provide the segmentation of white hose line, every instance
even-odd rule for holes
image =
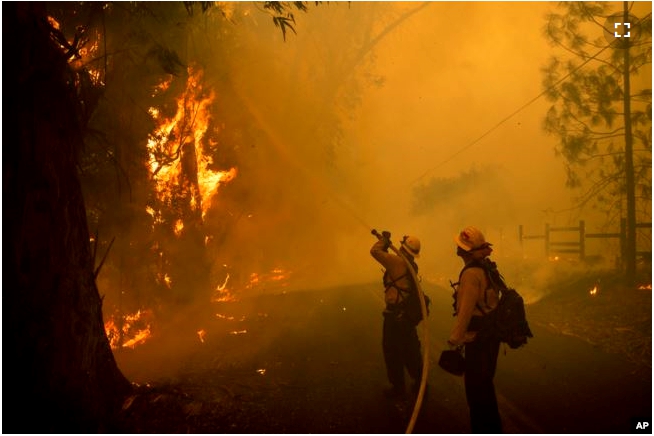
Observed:
[[[411,263],[402,253],[402,252],[391,244],[390,247],[394,252],[402,258],[410,271],[417,289],[421,306],[423,330],[423,342],[422,346],[423,350],[423,355],[422,374],[419,391],[416,400],[411,418],[406,429],[405,434],[411,434],[415,425],[419,412],[421,408],[426,388],[427,379],[429,364],[428,366],[429,359],[428,358],[429,352],[427,320],[427,308],[423,292],[415,270],[414,269]]]

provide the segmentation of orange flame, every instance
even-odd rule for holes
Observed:
[[[251,273],[249,282],[245,286],[246,289],[251,289],[264,284],[268,282],[278,282],[278,286],[288,286],[288,280],[291,276],[291,271],[286,271],[280,268],[274,268],[268,273],[261,274],[255,273]]]
[[[204,329],[200,329],[202,330],[197,331],[198,336],[201,342],[203,343],[205,342],[206,332]]]
[[[174,226],[174,232],[176,236],[180,236],[184,227],[184,223],[183,222],[181,219],[177,219]]]
[[[598,290],[598,286],[596,285],[595,284],[594,288],[592,288],[589,292],[591,296],[593,296],[597,294]]]
[[[236,299],[227,288],[227,285],[230,278],[230,274],[227,274],[225,279],[222,284],[217,286],[213,295],[211,298],[211,302],[222,302],[237,301]]]
[[[213,164],[212,158],[204,153],[205,135],[209,127],[211,118],[210,107],[215,99],[214,90],[204,91],[202,84],[202,70],[189,67],[185,93],[177,100],[177,111],[173,118],[160,120],[160,124],[150,136],[147,145],[149,156],[151,173],[156,185],[156,196],[163,204],[170,204],[175,193],[185,189],[192,210],[201,211],[202,219],[210,207],[212,198],[216,193],[220,185],[232,180],[237,174],[236,167],[225,171],[215,171],[210,168]],[[182,174],[182,158],[185,153],[194,154],[197,173],[197,185],[190,183],[188,177]],[[159,111],[152,107],[149,111],[155,120],[161,118]],[[162,84],[163,88],[169,86]]]
[[[135,313],[126,315],[122,317],[122,328],[119,327],[113,317],[104,324],[106,334],[112,349],[117,349],[121,347],[129,347],[133,348],[137,345],[144,343],[147,339],[151,337],[151,324],[145,320],[152,314],[149,310],[139,310]]]

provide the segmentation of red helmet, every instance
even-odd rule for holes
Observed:
[[[492,245],[486,241],[484,236],[480,230],[472,226],[468,226],[459,233],[454,239],[459,247],[466,251],[470,251],[484,247]]]

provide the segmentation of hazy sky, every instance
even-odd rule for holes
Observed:
[[[543,97],[504,123],[474,145],[469,145],[542,91],[540,70],[551,53],[542,35],[543,18],[551,4],[532,2],[453,2],[434,4],[420,12],[382,42],[377,50],[379,68],[387,79],[384,87],[367,95],[363,100],[357,130],[353,130],[353,141],[371,148],[376,163],[391,172],[400,170],[407,186],[413,186],[416,178],[425,175],[420,181],[426,181],[431,177],[451,177],[474,167],[499,164],[515,183],[513,193],[521,204],[527,220],[538,210],[550,207],[561,209],[568,207],[569,193],[563,189],[564,176],[562,163],[554,158],[555,139],[542,133],[541,124],[548,105]]]
[[[358,201],[351,206],[358,219],[352,219],[356,244],[343,243],[343,262],[368,237],[358,221],[362,220],[372,227],[385,227],[396,233],[415,233],[423,239],[425,264],[459,264],[452,250],[452,236],[462,227],[471,224],[481,227],[490,239],[498,239],[500,232],[516,234],[518,224],[530,224],[541,230],[545,222],[567,224],[570,213],[556,214],[543,212],[570,208],[572,193],[566,189],[563,162],[554,156],[556,139],[545,135],[540,126],[549,103],[542,97],[518,113],[474,145],[470,144],[542,92],[540,70],[553,52],[543,36],[544,17],[553,4],[536,2],[434,2],[408,18],[384,37],[373,50],[375,72],[383,78],[383,87],[366,89],[361,98],[361,105],[348,126],[344,148],[353,150],[368,202]],[[431,177],[448,178],[486,167],[496,168],[503,174],[496,192],[496,209],[461,207],[479,202],[473,192],[459,203],[445,205],[426,216],[415,218],[408,211],[412,188],[418,183],[428,181]],[[302,39],[315,37],[324,14],[317,7],[299,21],[297,40],[288,45],[300,44]],[[421,3],[402,2],[394,4],[399,14],[418,7]],[[369,3],[353,2],[350,9],[371,7]]]

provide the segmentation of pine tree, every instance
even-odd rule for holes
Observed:
[[[635,3],[625,2],[619,10],[610,2],[561,2],[556,13],[548,14],[545,32],[552,45],[562,50],[563,54],[553,57],[543,70],[545,87],[552,105],[545,118],[544,127],[546,132],[559,137],[560,141],[556,151],[565,161],[569,187],[580,189],[579,206],[590,205],[606,213],[610,222],[626,218],[626,245],[623,259],[627,278],[632,280],[636,271],[636,221],[651,221],[651,98],[650,77],[643,77],[651,64],[651,8],[638,18],[631,10]]]

